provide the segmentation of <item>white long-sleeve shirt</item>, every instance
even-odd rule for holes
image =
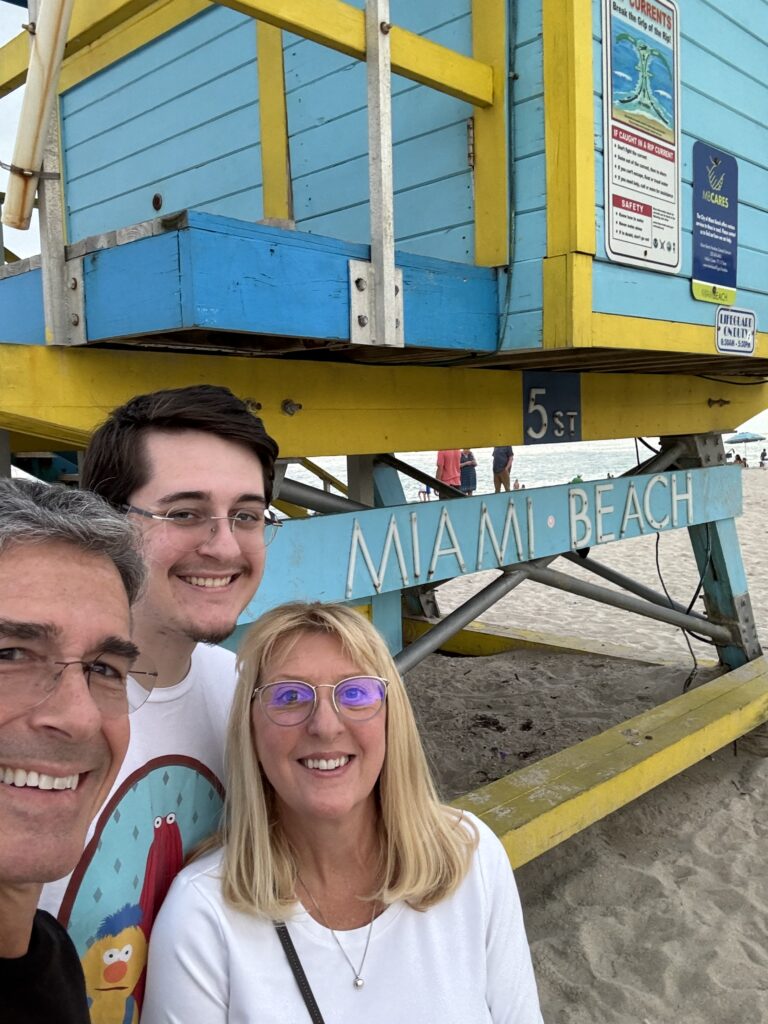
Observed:
[[[543,1024],[518,894],[507,856],[500,842],[484,824],[473,817],[481,837],[468,872],[455,894],[423,913],[401,903],[388,907],[373,923],[369,948],[362,968],[363,988],[353,988],[354,975],[329,929],[316,922],[300,905],[287,925],[326,1024]],[[155,925],[150,948],[148,984],[141,1024],[308,1024],[309,1016],[272,923],[232,909],[223,902],[219,875],[222,852],[217,851],[185,868],[175,881]],[[369,925],[336,933],[352,964],[361,964]]]

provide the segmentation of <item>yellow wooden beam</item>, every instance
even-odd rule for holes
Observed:
[[[592,344],[592,256],[577,252],[572,252],[545,258],[542,262],[543,304],[543,348],[548,349],[560,349]]]
[[[473,56],[492,68],[494,104],[486,108],[476,108],[474,114],[474,157],[475,263],[484,266],[503,265],[509,263],[509,193],[507,93],[507,0],[473,0],[472,7]]]
[[[393,25],[391,31],[391,63],[393,72],[479,106],[489,106],[494,102],[493,75],[491,67],[480,61],[468,57]],[[223,5],[361,60],[366,59],[364,12],[338,0],[323,0],[322,5],[315,0],[216,0]]]
[[[258,67],[260,131],[263,189],[263,214],[265,218],[287,220],[292,219],[292,187],[289,157],[287,113],[285,92],[282,31],[270,24],[258,22],[256,26],[257,36],[257,61]]]
[[[593,313],[590,342],[592,346],[616,349],[648,350],[669,353],[692,353],[717,355],[714,326],[698,325],[664,320],[599,313]],[[755,356],[768,359],[768,331],[757,331],[755,342]]]
[[[111,409],[139,392],[205,382],[221,384],[262,404],[264,420],[278,439],[284,456],[360,454],[459,447],[469,436],[479,445],[522,442],[522,375],[519,371],[313,363],[223,355],[203,356],[135,350],[114,351],[85,348],[70,349],[0,344],[0,429],[56,440],[60,447],[83,447],[91,431]],[[582,376],[582,434],[584,441],[622,436],[693,433],[731,429],[768,406],[768,385],[717,384],[697,377],[625,374],[586,374]],[[302,406],[292,417],[281,410],[286,400]]]
[[[79,0],[74,6],[65,54],[65,58],[79,52],[100,38],[155,4],[157,0]],[[0,97],[24,83],[29,60],[29,46],[27,34],[23,32],[0,49]]]
[[[510,627],[487,623],[477,619],[442,643],[438,650],[468,656],[490,656],[514,650],[533,650],[555,654],[580,654],[613,658],[645,664],[661,664],[680,665],[680,659],[662,657],[650,647],[646,656],[634,645],[627,645],[592,639]],[[411,643],[430,630],[434,624],[426,620],[415,618],[403,618],[403,639],[406,644]],[[712,659],[699,662],[712,668],[716,663]]]
[[[494,99],[492,70],[489,66],[393,25],[391,33],[392,71],[481,107],[492,105]],[[360,59],[365,59],[364,13],[338,0],[323,0],[322,4],[307,0],[219,0],[223,5]],[[156,0],[77,0],[64,58],[71,58],[138,15],[152,8],[177,6],[179,14],[176,25],[190,16],[182,13],[189,0],[169,0],[169,4],[158,4]],[[25,79],[29,56],[27,34],[23,33],[0,49],[0,96],[22,85]],[[106,48],[96,47],[102,61],[107,55],[109,64],[135,49],[139,32],[122,42],[118,36],[112,38]],[[161,20],[174,28],[174,12],[170,9]],[[74,84],[74,67],[67,86]]]
[[[349,491],[348,486],[323,468],[308,458],[301,458],[296,461],[310,472],[317,476],[322,481],[330,485],[344,495],[348,495]]]
[[[454,803],[480,816],[500,837],[514,866],[522,865],[711,754],[768,719],[768,659],[763,657],[598,735],[460,798]]]
[[[80,49],[72,52],[65,60],[60,74],[59,89],[63,92],[103,70],[121,58],[158,38],[211,6],[210,0],[156,0],[152,4]]]
[[[543,30],[543,60],[547,209],[547,255],[551,257],[572,252],[595,254],[594,124],[592,60],[592,14],[590,0],[542,0]]]

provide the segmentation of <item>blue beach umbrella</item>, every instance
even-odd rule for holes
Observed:
[[[744,445],[744,452],[746,455],[746,445],[749,443],[765,441],[765,437],[759,434],[746,431],[738,432],[726,440],[727,444],[731,445],[740,443]]]
[[[764,436],[755,433],[747,432],[739,432],[726,440],[726,443],[731,444],[759,442],[767,440]]]

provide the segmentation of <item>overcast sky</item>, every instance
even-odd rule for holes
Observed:
[[[21,104],[23,89],[17,89],[8,96],[0,98],[0,161],[10,163],[12,158]],[[39,238],[35,211],[32,225],[28,231],[21,232],[6,228],[3,229],[5,246],[21,257],[33,255],[40,251]],[[26,9],[0,1],[0,46],[6,42],[21,31],[21,25],[26,22]],[[6,192],[8,173],[0,168],[0,192]]]

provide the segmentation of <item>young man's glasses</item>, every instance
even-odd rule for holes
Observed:
[[[65,671],[76,665],[85,678],[92,700],[104,718],[117,718],[135,711],[145,702],[155,685],[158,673],[143,655],[135,661],[116,654],[105,654],[88,661],[74,660],[60,660],[54,655],[32,651],[21,646],[12,646],[7,643],[0,645],[0,700],[4,713],[18,714],[30,710],[46,701],[56,690]]]
[[[165,513],[158,513],[132,505],[123,505],[123,511],[150,519],[162,525],[170,539],[182,546],[195,547],[205,543],[216,530],[219,522],[225,522],[241,547],[266,547],[271,543],[282,523],[269,510],[245,508],[227,516],[213,516],[193,508],[172,509]]]
[[[347,678],[335,684],[323,684],[316,686],[306,682],[293,680],[279,681],[255,687],[251,699],[258,697],[261,708],[273,723],[283,726],[293,726],[300,725],[311,717],[317,705],[317,690],[324,688],[330,688],[333,708],[340,717],[353,721],[363,721],[373,718],[381,709],[386,701],[387,681],[382,678],[364,675]]]

